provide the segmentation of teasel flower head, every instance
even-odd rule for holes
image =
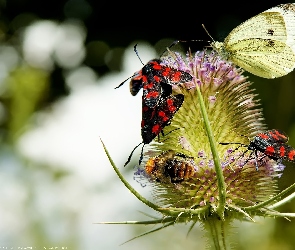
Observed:
[[[210,232],[216,249],[222,249],[227,247],[225,238],[228,226],[234,219],[251,221],[255,221],[254,216],[287,217],[293,217],[294,214],[278,213],[275,208],[291,198],[278,202],[279,198],[292,190],[293,186],[279,193],[277,183],[284,169],[282,163],[267,157],[263,152],[248,149],[249,142],[259,133],[264,132],[266,128],[259,102],[251,83],[243,74],[243,70],[221,59],[218,54],[206,50],[183,56],[176,52],[169,51],[166,57],[161,58],[163,65],[175,68],[190,73],[193,77],[192,81],[183,84],[173,85],[173,95],[180,94],[184,95],[184,102],[170,122],[163,130],[163,134],[144,147],[142,163],[137,168],[134,176],[143,186],[147,185],[151,186],[154,201],[148,201],[139,195],[135,190],[131,190],[139,199],[157,211],[162,213],[164,217],[154,221],[140,222],[136,224],[161,224],[161,228],[181,222],[192,222],[192,227],[197,222],[203,223],[204,227]]]

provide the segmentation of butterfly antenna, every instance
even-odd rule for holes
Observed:
[[[160,58],[163,56],[166,51],[168,51],[169,52],[171,47],[175,46],[179,41],[180,40],[178,40],[174,41],[169,47],[165,47],[167,48],[161,53]]]
[[[211,39],[214,43],[215,41],[206,28],[204,24],[202,24],[203,29],[204,29],[207,34]]]
[[[163,55],[167,50],[170,51],[170,49],[174,46],[179,43],[194,42],[204,42],[204,40],[175,40],[172,44],[167,47],[166,50],[163,51],[161,55],[162,58]],[[209,43],[212,41],[205,41]]]
[[[125,164],[124,163],[124,167],[129,163],[133,154],[136,149],[137,148],[144,142],[142,142],[140,143],[133,149],[128,158]],[[143,153],[143,149],[142,147],[142,151]],[[142,158],[142,155],[141,156]]]
[[[135,44],[134,47],[134,51],[142,64],[143,66],[144,64],[141,59],[139,55],[137,49],[137,45],[139,44]]]
[[[177,40],[172,43],[168,48],[169,49],[179,43],[192,42],[204,42],[204,40],[200,40],[202,39],[198,40]],[[208,40],[207,42],[209,42]]]

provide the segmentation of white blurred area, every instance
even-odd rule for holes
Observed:
[[[84,28],[80,23],[74,22],[68,22],[59,24],[53,21],[39,21],[28,27],[26,29],[23,35],[23,52],[25,60],[31,65],[39,68],[48,69],[52,69],[55,63],[65,68],[74,67],[80,65],[85,56],[84,39],[85,41],[86,32]]]

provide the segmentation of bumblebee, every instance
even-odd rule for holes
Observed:
[[[150,158],[147,162],[145,166],[145,171],[150,177],[158,182],[165,183],[179,183],[192,177],[193,177],[196,170],[196,167],[192,157],[187,156],[181,153],[177,153],[172,150],[169,150],[164,152],[157,156]]]

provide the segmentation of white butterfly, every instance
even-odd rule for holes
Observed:
[[[255,75],[266,78],[274,78],[284,76],[293,70],[295,66],[295,4],[290,3],[288,4],[282,4],[267,10],[255,16],[244,22],[232,30],[223,42],[212,42],[211,45],[224,59],[231,61],[238,66]]]

